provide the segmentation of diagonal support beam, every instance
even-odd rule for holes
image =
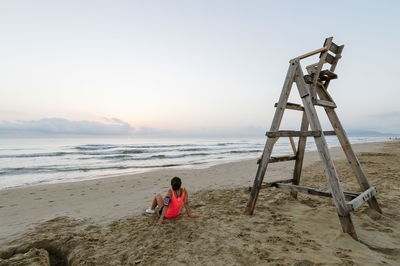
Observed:
[[[315,142],[324,167],[326,178],[336,207],[343,231],[350,234],[354,239],[358,240],[357,234],[356,234],[345,199],[337,173],[324,136],[323,134],[319,137],[314,137]],[[303,104],[311,130],[316,131],[322,131],[322,128],[318,118],[316,110],[309,95],[302,98]],[[306,90],[307,86],[303,78],[303,73],[300,64],[299,65],[295,81],[299,91]]]

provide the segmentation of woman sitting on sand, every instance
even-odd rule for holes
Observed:
[[[183,202],[188,216],[194,218],[198,216],[197,214],[191,212],[188,200],[188,192],[182,187],[181,189],[181,179],[178,177],[173,177],[171,180],[171,189],[169,189],[165,198],[159,193],[156,194],[154,199],[152,203],[151,209],[147,209],[145,213],[155,213],[155,209],[158,205],[160,217],[158,223],[158,224],[162,224],[164,218],[172,218],[178,216],[180,213],[182,204]]]

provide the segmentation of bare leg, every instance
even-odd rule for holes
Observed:
[[[158,205],[159,207],[159,209],[161,205],[162,207],[164,203],[164,199],[163,196],[159,193],[157,193],[154,198],[152,204],[151,209],[154,210]]]

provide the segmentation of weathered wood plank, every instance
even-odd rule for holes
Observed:
[[[335,59],[335,57],[328,53],[327,52],[326,61],[327,63],[332,64],[334,63]]]
[[[374,187],[370,187],[369,189],[365,191],[355,198],[349,202],[347,204],[348,208],[350,211],[354,211],[359,208],[362,204],[370,199],[374,196],[376,195],[376,188]]]
[[[287,104],[285,108],[288,109],[302,111],[304,111],[304,108],[299,104],[298,104],[287,102]],[[278,103],[275,103],[274,107],[277,107],[278,105]]]
[[[295,155],[293,156],[275,156],[270,158],[269,163],[283,162],[286,161],[296,160],[296,156]]]
[[[285,130],[280,130],[282,131],[277,131],[273,132],[269,131],[270,132],[266,132],[266,136],[270,137],[268,138],[283,137],[299,137],[312,136],[316,137],[321,136],[321,131],[303,131]]]
[[[309,187],[293,185],[286,184],[281,183],[277,183],[270,185],[284,190],[288,190],[298,192],[307,193],[313,195],[328,197],[332,197],[332,194],[329,192],[319,190]]]
[[[261,185],[260,189],[264,189],[272,187],[274,184],[279,183],[291,183],[292,181],[292,179],[280,179],[282,180],[277,180],[269,182],[263,182]],[[249,187],[249,191],[253,190],[252,189],[252,187]]]
[[[285,190],[289,190],[294,192],[298,192],[305,193],[312,195],[327,197],[332,197],[332,195],[329,191],[325,191],[309,187],[303,186],[293,185],[283,184],[283,182],[275,182],[270,184],[270,187],[276,187]],[[358,198],[359,194],[351,192],[343,192],[346,200],[354,200],[357,196]],[[290,182],[286,182],[284,183],[288,183]]]
[[[315,100],[314,103],[314,105],[325,107],[331,108],[335,108],[337,107],[335,103],[330,101],[322,100]]]
[[[293,138],[291,135],[289,138],[292,149],[294,155],[296,156],[297,153]]]
[[[300,180],[302,169],[305,151],[307,137],[305,136],[303,137],[299,137],[297,153],[297,158],[295,164],[293,175],[293,183],[294,185],[298,185],[300,184]],[[309,124],[306,113],[304,111],[303,113],[300,131],[308,131]],[[292,197],[297,198],[297,192],[293,191],[291,193]]]
[[[312,56],[316,54],[328,51],[328,47],[324,47],[320,48],[310,52],[297,57],[295,58],[299,60],[304,59],[308,57]]]
[[[336,135],[336,132],[334,131],[323,131],[323,132],[325,136]]]
[[[249,200],[245,209],[245,214],[252,215],[254,211],[255,206],[258,196],[261,185],[263,181],[268,164],[272,151],[274,143],[274,138],[267,138],[267,139],[262,156],[261,161],[257,170],[256,176],[254,181]],[[278,105],[275,111],[274,117],[271,126],[270,131],[274,132],[275,131],[279,130],[279,129],[290,92],[293,84],[298,66],[298,61],[291,59],[288,70],[283,86]]]
[[[332,42],[330,48],[329,46],[329,51],[330,51],[335,54],[337,54],[339,49],[339,46]]]

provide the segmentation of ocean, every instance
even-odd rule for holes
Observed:
[[[71,182],[98,178],[115,175],[144,172],[156,169],[171,168],[204,168],[223,163],[255,158],[261,156],[266,138],[256,139],[252,138],[224,139],[158,139],[108,138],[104,139],[98,138],[35,138],[25,139],[17,138],[15,139],[0,139],[0,189],[49,183]],[[273,155],[291,154],[292,150],[288,138],[281,138],[275,145]],[[351,144],[384,141],[389,140],[389,137],[349,137]],[[327,136],[328,147],[340,146],[336,136]],[[317,150],[313,138],[308,138],[306,149],[308,151]]]

